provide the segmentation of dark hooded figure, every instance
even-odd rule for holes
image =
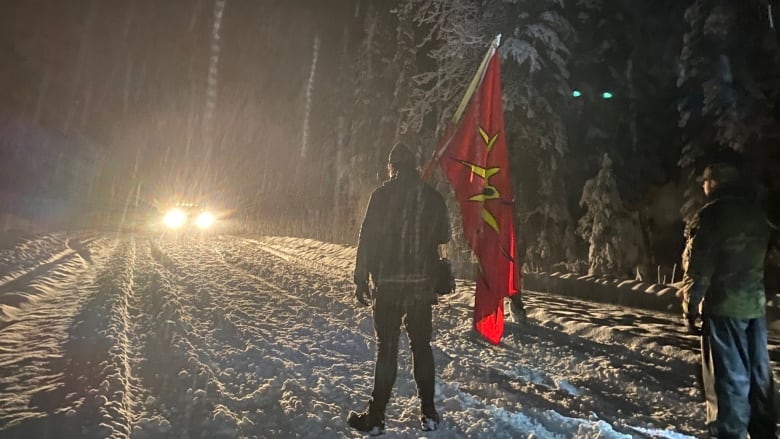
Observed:
[[[690,332],[701,333],[702,370],[709,437],[745,439],[749,432],[751,439],[776,438],[776,418],[772,372],[768,350],[764,284],[764,263],[770,234],[766,216],[756,200],[756,192],[742,182],[738,169],[730,164],[718,163],[706,167],[701,178],[707,202],[699,212],[697,227],[689,237],[683,257],[684,280],[682,309],[685,322]],[[695,326],[698,316],[702,321],[701,331]]]
[[[397,143],[389,154],[388,165],[390,179],[374,191],[369,201],[359,236],[354,277],[357,301],[367,306],[372,302],[377,350],[373,391],[366,410],[362,413],[350,412],[348,419],[349,426],[375,436],[384,432],[384,416],[397,373],[397,359],[400,328],[403,323],[408,335],[413,357],[413,370],[421,405],[421,428],[425,431],[437,430],[439,417],[434,404],[435,375],[433,354],[430,345],[432,334],[432,306],[437,302],[433,284],[433,275],[439,256],[439,245],[449,241],[451,233],[448,214],[444,199],[436,190],[422,181],[416,167],[416,157],[406,146]]]

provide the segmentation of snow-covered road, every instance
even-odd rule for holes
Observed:
[[[355,306],[351,276],[354,248],[301,239],[264,237],[252,239],[228,236],[182,239],[59,233],[21,241],[13,248],[0,251],[0,438],[176,438],[357,437],[344,422],[349,409],[363,409],[372,384],[374,347],[371,311]],[[527,291],[528,323],[509,323],[503,343],[494,347],[484,342],[471,331],[472,283],[459,280],[457,293],[442,299],[435,312],[434,348],[437,370],[436,401],[443,418],[442,430],[424,435],[418,428],[418,406],[406,340],[402,337],[398,379],[388,413],[388,437],[582,438],[687,437],[703,430],[704,409],[696,382],[698,340],[683,333],[676,316]]]

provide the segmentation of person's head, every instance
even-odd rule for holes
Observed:
[[[706,196],[710,196],[711,194],[719,185],[731,183],[738,181],[740,174],[738,169],[733,165],[726,163],[716,163],[706,166],[700,178],[703,190]]]
[[[391,176],[396,176],[399,172],[410,171],[415,171],[417,166],[417,159],[414,153],[405,145],[399,142],[400,143],[395,144],[388,156],[388,170]]]

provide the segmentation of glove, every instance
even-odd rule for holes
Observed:
[[[688,333],[694,335],[702,335],[701,328],[697,326],[697,320],[700,315],[700,307],[703,299],[706,293],[707,287],[700,282],[688,283],[682,292],[683,300],[682,305],[683,317],[683,321]],[[690,278],[688,282],[693,282]]]
[[[700,283],[695,283],[693,284],[685,285],[681,292],[683,298],[682,303],[683,316],[692,316],[694,319],[699,316],[701,304],[706,293],[707,288]]]
[[[686,328],[688,333],[692,335],[701,335],[702,333],[701,328],[697,326],[697,321],[698,315],[694,314],[685,314],[684,312],[683,316],[684,324]]]
[[[373,295],[368,285],[369,284],[357,284],[355,291],[355,298],[361,305],[366,306],[370,306],[370,302],[373,297]]]

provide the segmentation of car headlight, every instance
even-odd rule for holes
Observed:
[[[165,215],[163,219],[163,223],[168,227],[172,229],[176,229],[181,227],[186,223],[187,217],[183,211],[179,209],[170,209]]]
[[[209,212],[201,212],[196,219],[196,226],[200,228],[200,229],[204,229],[208,228],[214,224],[215,220],[214,215]]]

